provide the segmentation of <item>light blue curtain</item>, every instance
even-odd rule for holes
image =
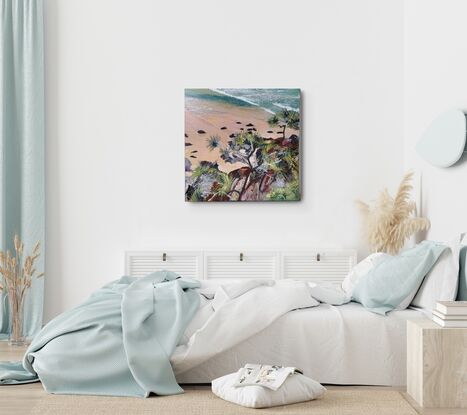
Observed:
[[[31,251],[35,243],[41,241],[42,254],[35,266],[42,273],[44,269],[44,223],[45,219],[44,198],[44,65],[43,42],[43,7],[42,0],[0,0],[1,11],[0,30],[0,185],[0,250],[13,249],[13,238],[16,232],[25,244],[25,252]],[[30,337],[39,330],[42,324],[43,296],[44,278],[34,278],[32,286],[25,300],[25,333]],[[0,321],[0,332],[5,338],[9,331],[8,307],[3,293],[1,298]]]

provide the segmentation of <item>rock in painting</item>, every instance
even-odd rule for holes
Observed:
[[[187,158],[185,158],[185,172],[191,172],[191,168],[192,164],[190,160]]]

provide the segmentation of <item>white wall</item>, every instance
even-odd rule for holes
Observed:
[[[360,237],[358,214],[353,203],[356,198],[372,199],[383,186],[397,184],[403,168],[402,113],[402,46],[403,6],[401,0],[288,0],[185,1],[127,0],[46,0],[47,134],[47,239],[46,320],[83,299],[90,291],[123,273],[123,250],[162,247],[304,247],[316,245],[355,247],[366,253]],[[302,151],[303,201],[299,203],[188,204],[184,202],[183,88],[187,87],[300,87],[303,92],[304,137]]]
[[[458,233],[467,230],[467,193],[464,188],[467,181],[467,161],[446,169],[433,167],[419,157],[415,151],[415,146],[420,136],[434,118],[441,113],[452,108],[467,110],[467,26],[465,21],[467,14],[467,2],[463,0],[405,0],[404,102],[404,149],[406,169],[412,168],[420,172],[422,177],[422,212],[432,221],[432,227],[428,235],[429,239],[450,240]]]

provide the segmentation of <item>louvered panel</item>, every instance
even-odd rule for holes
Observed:
[[[318,282],[341,283],[356,262],[356,252],[352,250],[346,250],[344,251],[298,252],[287,252],[282,254],[282,270],[283,278],[298,279],[304,279]]]
[[[143,276],[155,271],[165,269],[173,271],[184,277],[225,281],[251,278],[274,279],[304,279],[312,281],[324,281],[334,283],[340,283],[356,262],[356,250],[330,250],[316,251],[288,251],[284,252],[272,251],[203,251],[166,251],[164,260],[164,251],[126,252],[126,275]]]
[[[139,277],[144,276],[152,272],[160,270],[169,270],[181,275],[183,277],[199,279],[202,277],[202,253],[196,252],[161,252],[128,252],[126,259],[126,271],[127,275]]]
[[[205,255],[205,261],[204,266],[206,279],[243,279],[248,278],[271,279],[276,278],[278,265],[277,257],[277,253],[273,252],[263,252],[259,253],[253,252],[207,252]]]

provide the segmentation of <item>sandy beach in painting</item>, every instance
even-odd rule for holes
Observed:
[[[270,108],[264,108],[246,98],[239,98],[222,93],[216,90],[200,90],[186,90],[185,99],[185,153],[186,201],[209,201],[298,200],[297,191],[286,193],[287,182],[298,181],[298,148],[299,124],[286,126],[287,120],[279,118],[285,110],[298,116],[299,112],[291,109],[277,102],[271,102]],[[296,159],[296,166],[287,166],[281,161],[280,156]],[[255,91],[259,91],[258,101],[263,100],[265,104],[269,104],[262,90],[251,90],[253,95]],[[276,111],[279,116],[278,123],[271,122],[271,117],[275,116]],[[240,90],[245,94],[250,90]],[[283,196],[279,195],[281,187]],[[214,145],[209,144],[214,141]]]
[[[219,136],[224,146],[230,140],[229,135],[247,130],[249,128],[256,128],[259,134],[265,137],[272,137],[276,138],[281,136],[280,131],[270,127],[267,122],[271,114],[260,108],[256,107],[237,107],[233,105],[208,102],[194,98],[193,103],[197,107],[196,111],[185,111],[185,134],[189,135],[185,139],[185,157],[189,157],[194,169],[201,160],[213,161],[217,161],[223,171],[228,172],[240,167],[239,163],[233,164],[226,163],[219,158],[219,152],[215,150],[210,150],[207,146],[207,142],[208,138],[215,135]],[[198,134],[199,129],[206,132],[203,134]],[[253,124],[254,127],[245,127],[249,124]],[[193,154],[196,158],[190,158]]]

